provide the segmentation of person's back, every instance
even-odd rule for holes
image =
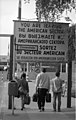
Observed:
[[[21,85],[23,89],[23,90],[27,90],[29,93],[28,88],[28,82],[24,79],[21,80]]]
[[[54,77],[56,78],[52,79],[52,91],[55,92],[61,92],[62,90],[62,80],[58,77]]]
[[[29,92],[29,88],[28,83],[26,80],[26,76],[24,72],[22,75],[23,75],[21,79],[20,85],[23,89],[25,91],[26,89],[28,93]]]
[[[63,82],[61,78],[60,80],[60,72],[56,72],[56,76],[53,80],[52,78],[52,84],[53,98],[53,108],[55,112],[56,110],[56,100],[58,96],[58,110],[60,113],[61,101],[61,96],[62,88],[62,84]]]
[[[45,101],[45,99],[46,93],[50,91],[50,79],[46,72],[46,69],[43,69],[41,73],[37,75],[39,76],[36,77],[36,89],[38,93],[38,98],[37,103],[38,101],[38,107],[40,111],[44,111]]]
[[[50,79],[47,73],[44,71],[42,72],[37,76],[37,78],[36,78],[36,84],[38,88],[45,88],[47,89],[50,90]],[[44,69],[45,70],[45,69]]]

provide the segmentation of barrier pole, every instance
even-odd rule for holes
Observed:
[[[14,115],[14,96],[12,96],[12,115]]]
[[[9,81],[13,80],[12,79],[13,67],[13,38],[14,38],[13,34],[10,38],[10,65],[9,72],[10,70],[9,75]],[[12,109],[12,96],[10,94],[8,97],[8,109]]]
[[[68,79],[67,92],[67,108],[71,108],[71,93],[72,81],[72,61],[69,61],[68,64]]]

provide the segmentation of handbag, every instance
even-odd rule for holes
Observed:
[[[25,95],[24,98],[24,104],[25,104],[29,105],[31,101],[31,97],[29,95]]]
[[[20,95],[27,94],[27,90],[23,90],[23,88],[21,87],[19,87]]]
[[[51,93],[46,93],[46,102],[51,102]]]
[[[38,94],[36,93],[34,93],[32,98],[33,102],[37,102],[38,96]]]

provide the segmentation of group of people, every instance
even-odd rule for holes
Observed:
[[[47,73],[46,74],[46,70],[47,69],[43,68],[41,73],[38,74],[36,78],[36,90],[38,93],[38,107],[40,111],[44,111],[45,107],[44,109],[45,105],[45,101],[46,93],[51,91],[49,90],[51,89],[50,86],[50,79]],[[57,76],[51,80],[52,84],[53,99],[53,110],[56,111],[56,100],[58,97],[58,112],[62,111],[61,110],[61,97],[62,89],[62,85],[64,81],[60,78],[60,73],[58,70],[55,75]]]
[[[53,95],[53,110],[56,111],[56,105],[57,107],[56,102],[57,97],[58,99],[58,107],[57,108],[59,113],[61,110],[61,99],[62,87],[63,81],[60,77],[60,73],[58,70],[55,75],[56,75],[55,78],[54,77],[51,81],[52,83],[52,88],[50,88],[50,78],[48,74],[47,73],[45,68],[43,68],[41,72],[37,75],[36,79],[35,88],[36,92],[38,95],[38,101],[37,99],[38,108],[40,112],[45,110],[45,101],[46,93],[49,93],[50,91],[50,89],[52,89]],[[21,79],[19,85],[19,89],[21,89],[22,88],[24,92],[25,96],[27,94],[29,94],[29,86],[27,81],[26,80],[26,75],[24,72],[21,76]],[[21,98],[22,103],[21,101],[22,104],[21,105],[21,110],[23,110],[24,106],[24,102],[23,104],[24,99],[24,95],[22,93]]]

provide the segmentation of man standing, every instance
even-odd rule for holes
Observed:
[[[53,80],[52,78],[52,84],[53,98],[53,108],[55,112],[56,110],[56,100],[58,96],[58,112],[59,112],[62,110],[60,109],[61,105],[61,98],[62,86],[63,80],[60,79],[60,72],[56,72],[56,76]]]
[[[38,93],[38,107],[40,111],[44,111],[45,101],[45,99],[46,93],[50,91],[50,78],[46,72],[46,70],[47,69],[43,68],[41,73],[38,74],[36,78],[36,90]]]

